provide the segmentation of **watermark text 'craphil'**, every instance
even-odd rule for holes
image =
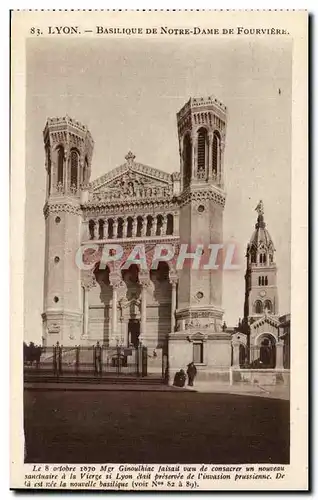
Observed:
[[[143,270],[157,270],[160,262],[173,262],[175,269],[180,270],[186,267],[195,270],[237,270],[241,267],[237,264],[237,249],[234,243],[223,244],[217,243],[212,243],[208,245],[199,244],[192,247],[185,243],[176,246],[172,244],[164,243],[157,244],[150,249],[144,244],[137,244],[128,250],[119,244],[108,244],[100,245],[92,243],[83,245],[77,250],[75,259],[78,267],[83,270],[89,270],[95,268],[97,261],[99,269],[103,270],[110,262],[116,262],[120,264],[121,269],[128,269],[132,264],[136,264]]]

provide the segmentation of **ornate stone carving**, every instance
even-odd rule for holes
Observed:
[[[172,271],[173,272],[169,272],[169,281],[172,286],[176,286],[178,282],[178,277],[177,273]]]
[[[44,207],[43,211],[45,218],[47,218],[49,214],[53,213],[53,214],[57,213],[64,212],[70,213],[76,215],[81,215],[82,211],[80,207],[78,206],[67,203],[56,203],[58,204],[50,203],[51,204],[46,203]]]
[[[149,273],[148,271],[141,271],[139,274],[139,284],[140,284],[142,288],[148,288],[151,284]]]
[[[91,271],[83,271],[82,274],[81,279],[81,283],[84,288],[88,290],[92,289],[91,288],[96,286],[96,279],[95,274]]]
[[[110,271],[109,277],[110,285],[114,288],[118,290],[119,288],[123,286],[123,282],[121,274],[119,271],[112,271],[111,273]]]
[[[187,190],[183,191],[179,198],[179,202],[181,207],[188,203],[193,201],[197,201],[201,202],[205,200],[211,200],[224,208],[225,204],[225,194],[221,194],[221,193],[211,189],[205,190],[195,191],[191,191],[189,187]]]
[[[50,334],[59,334],[60,332],[60,325],[56,323],[52,323],[47,325],[49,326],[47,327],[49,335]]]

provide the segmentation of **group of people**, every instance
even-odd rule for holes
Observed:
[[[186,372],[182,369],[179,370],[175,375],[173,385],[179,387],[184,387],[186,382],[187,376],[188,378],[188,386],[193,386],[195,377],[196,377],[197,371],[195,364],[192,362],[187,365],[187,372]]]

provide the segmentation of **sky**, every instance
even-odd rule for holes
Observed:
[[[228,118],[224,164],[226,199],[223,223],[223,238],[237,243],[242,257],[253,231],[257,216],[255,208],[261,198],[264,202],[265,220],[275,246],[278,271],[279,314],[290,312],[290,250],[291,166],[292,42],[287,39],[261,37],[254,41],[250,39],[178,39],[174,39],[85,39],[69,40],[29,39],[27,44],[26,115],[26,194],[25,217],[25,269],[24,284],[25,306],[25,340],[40,342],[42,334],[45,226],[43,212],[46,183],[45,159],[42,132],[48,117],[68,115],[87,125],[95,141],[91,181],[123,163],[126,153],[131,149],[136,156],[136,161],[168,172],[180,171],[176,118],[176,113],[189,98],[214,95],[228,107]],[[238,271],[224,271],[223,297],[224,319],[229,326],[234,326],[243,313],[244,291],[244,265]]]

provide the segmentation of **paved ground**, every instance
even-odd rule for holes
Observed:
[[[28,462],[69,463],[155,463],[254,463],[289,463],[289,401],[245,395],[168,390],[142,391],[55,390],[47,391],[25,389],[25,428]]]

